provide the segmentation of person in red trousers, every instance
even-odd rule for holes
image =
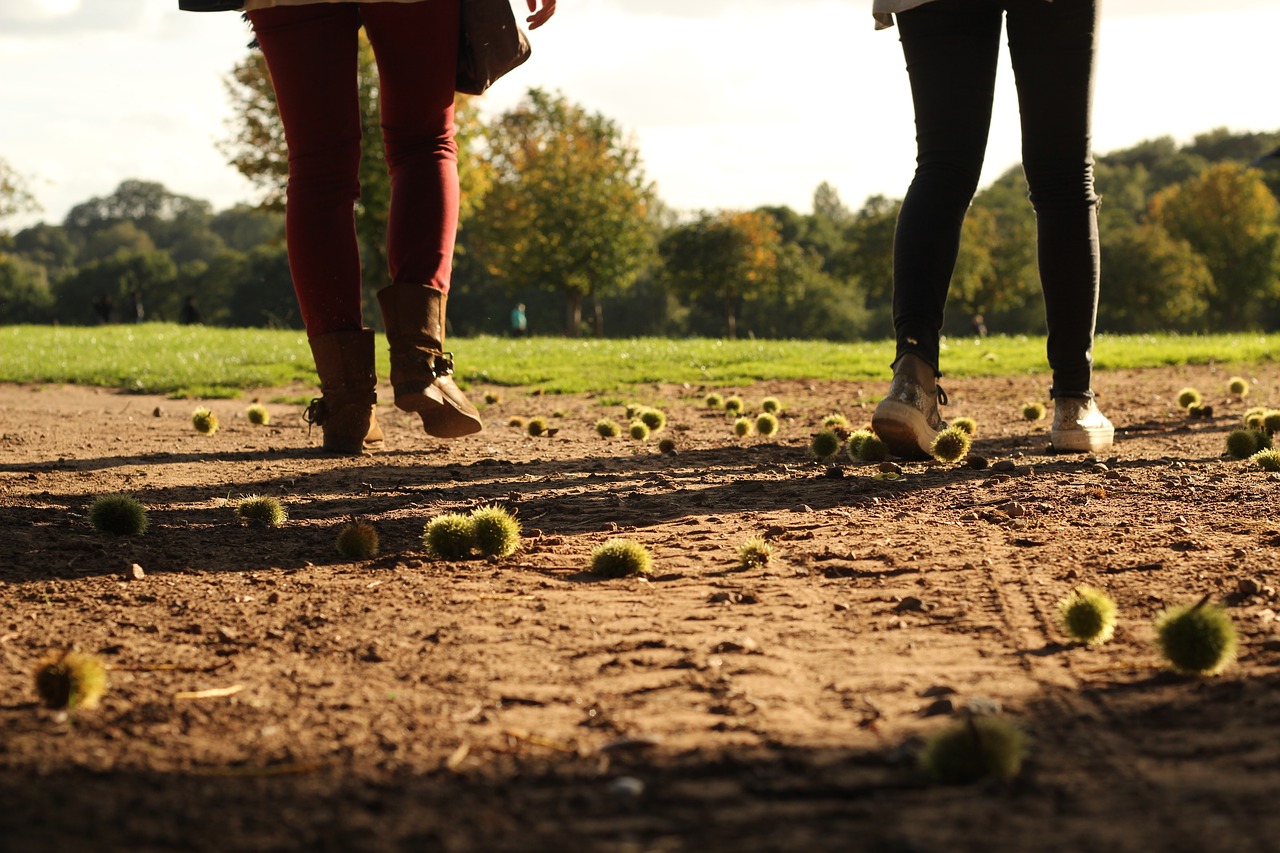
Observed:
[[[459,208],[457,148],[454,138],[454,101],[460,28],[460,0],[180,0],[180,8],[192,11],[245,10],[269,67],[288,148],[286,236],[291,274],[323,393],[308,410],[307,418],[322,427],[324,450],[352,456],[384,438],[376,419],[375,334],[363,325],[361,270],[353,211],[359,196],[360,122],[357,80],[358,31],[364,27],[377,61],[385,157],[391,180],[387,250],[391,283],[377,294],[390,349],[392,385],[397,408],[419,414],[426,434],[449,439],[481,431],[480,415],[452,378],[453,363],[443,349],[447,303]],[[557,0],[527,0],[531,30],[544,24],[555,12]]]

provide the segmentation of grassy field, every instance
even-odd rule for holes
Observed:
[[[845,379],[857,381],[887,377],[894,345],[888,340],[844,344],[810,341],[626,339],[614,340],[539,338],[521,340],[483,337],[448,341],[458,360],[459,377],[464,381],[540,388],[547,393],[616,392],[643,383],[662,381],[735,386],[771,379]],[[91,385],[185,397],[229,397],[243,389],[315,383],[315,374],[304,333],[297,331],[187,327],[168,324],[145,324],[134,326],[78,327],[14,326],[0,328],[0,382]],[[1101,370],[1217,363],[1243,368],[1273,362],[1280,345],[1280,333],[1204,336],[1100,336],[1096,349],[1096,365]],[[952,339],[945,341],[941,367],[948,376],[1019,375],[1046,371],[1044,337],[1000,337]],[[387,373],[385,342],[379,342],[379,375]]]

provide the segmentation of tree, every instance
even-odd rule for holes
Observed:
[[[0,323],[46,323],[52,318],[53,298],[44,267],[18,256],[0,256]]]
[[[717,299],[722,308],[727,337],[735,338],[737,334],[737,317],[741,302],[759,299],[768,288],[777,289],[780,252],[783,246],[776,221],[772,215],[763,211],[702,213],[695,221],[671,230],[660,242],[659,249],[669,287],[680,297],[691,300],[705,298]]]
[[[1280,295],[1280,204],[1267,187],[1258,171],[1228,162],[1207,168],[1196,177],[1161,191],[1151,200],[1150,217],[1175,239],[1186,241],[1203,260],[1212,276],[1214,288],[1210,303],[1221,330],[1240,330],[1256,327],[1262,307]]]
[[[12,169],[4,159],[0,157],[0,220],[22,213],[35,212],[41,209],[29,189],[24,178]]]
[[[583,297],[593,298],[595,334],[603,334],[600,296],[627,289],[651,260],[655,236],[653,222],[655,207],[652,188],[644,176],[638,150],[614,121],[569,102],[564,96],[532,88],[518,106],[494,120],[486,130],[486,161],[491,169],[492,184],[477,210],[470,242],[482,263],[512,290],[538,286],[555,290],[567,298],[568,334],[576,335],[580,327]]]
[[[104,295],[110,297],[116,305],[124,305],[130,294],[139,293],[144,305],[150,303],[152,298],[171,292],[177,276],[177,269],[165,252],[134,252],[122,250],[113,256],[81,266],[76,273],[57,283],[54,289],[56,320],[69,324],[86,324],[94,321],[92,309],[94,302]],[[153,310],[152,317],[159,317]]]
[[[1210,331],[1206,317],[1214,285],[1212,276],[1204,261],[1185,240],[1175,240],[1159,225],[1146,224],[1103,231],[1102,236],[1102,298],[1099,308],[1099,328],[1118,333],[1140,333],[1171,330],[1191,332]]]
[[[835,278],[859,283],[865,307],[872,313],[871,325],[886,334],[891,328],[894,235],[901,201],[878,195],[868,197],[845,228],[843,244],[826,265],[827,272]]]
[[[44,267],[49,273],[51,279],[58,277],[74,265],[77,253],[76,247],[62,226],[38,223],[13,235],[13,249],[14,253]]]

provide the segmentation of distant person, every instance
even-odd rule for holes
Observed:
[[[93,301],[93,309],[99,324],[111,324],[114,306],[112,297],[108,293],[103,293]]]
[[[1112,446],[1114,428],[1097,407],[1091,385],[1093,344],[1099,289],[1099,247],[1091,145],[1092,96],[1099,12],[1095,0],[876,0],[873,7],[878,29],[898,25],[915,109],[918,166],[899,213],[895,235],[893,317],[897,345],[890,391],[874,412],[872,425],[894,454],[907,458],[926,458],[937,433],[946,427],[937,406],[947,401],[939,386],[939,341],[949,284],[957,257],[962,224],[980,178],[989,128],[1003,21],[1007,20],[1009,50],[1017,85],[1022,129],[1023,164],[1037,218],[1040,277],[1046,308],[1054,417],[1049,439],[1057,451],[1099,452]]]
[[[195,303],[193,296],[188,295],[184,300],[180,310],[179,321],[181,325],[195,325],[201,323],[201,314]]]
[[[480,414],[453,380],[453,360],[445,351],[446,306],[458,223],[460,196],[454,128],[454,105],[460,26],[460,0],[371,0],[367,2],[324,2],[320,0],[179,0],[179,8],[191,11],[245,10],[268,66],[288,149],[286,244],[292,278],[323,394],[307,411],[308,421],[320,425],[326,451],[355,456],[384,437],[375,417],[376,387],[374,332],[363,323],[360,255],[352,212],[360,195],[361,121],[357,74],[358,32],[363,26],[375,55],[379,77],[380,114],[390,186],[386,249],[391,283],[377,294],[390,348],[391,379],[397,408],[420,415],[425,433],[448,439],[481,431]],[[529,28],[536,29],[553,17],[557,0],[527,0]]]
[[[976,313],[971,316],[971,326],[975,335],[979,338],[986,338],[988,331],[984,317],[981,313]]]
[[[521,303],[516,305],[511,314],[511,333],[513,337],[522,338],[527,336],[527,322],[526,309],[525,304]]]
[[[136,290],[130,293],[127,308],[127,315],[123,318],[126,323],[142,323],[145,318],[145,310],[140,292]]]

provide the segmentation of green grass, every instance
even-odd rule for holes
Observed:
[[[772,379],[845,379],[853,381],[887,379],[894,350],[890,340],[844,344],[810,341],[683,339],[576,340],[559,338],[514,339],[482,337],[447,341],[457,360],[460,380],[473,384],[534,387],[548,393],[621,393],[634,386],[660,381],[737,387]],[[134,326],[82,327],[13,326],[0,328],[0,381],[39,384],[77,384],[114,387],[129,391],[203,397],[234,396],[240,389],[315,384],[314,366],[302,331],[184,327],[168,324],[145,324]],[[1280,334],[1102,336],[1098,337],[1094,361],[1100,370],[1216,363],[1243,367],[1271,362],[1280,345]],[[999,336],[982,339],[950,339],[943,344],[942,369],[948,377],[1037,374],[1047,372],[1043,337]],[[379,375],[385,379],[388,363],[385,342],[379,340]]]

